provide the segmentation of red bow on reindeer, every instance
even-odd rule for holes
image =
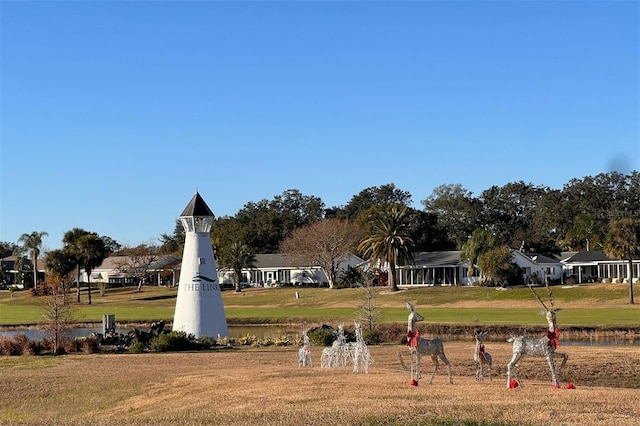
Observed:
[[[407,331],[407,346],[413,347],[417,347],[420,338],[420,334],[418,330],[414,330],[416,331]]]
[[[555,328],[553,332],[547,329],[546,336],[549,340],[548,345],[554,349],[558,346],[560,346],[560,332],[558,328]]]
[[[486,363],[485,349],[484,345],[480,345],[478,349],[478,352],[479,360],[484,363],[485,361]]]

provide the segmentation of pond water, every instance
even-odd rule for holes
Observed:
[[[289,325],[228,325],[229,337],[234,338],[239,338],[247,335],[256,337],[260,339],[273,338],[284,336],[289,336],[294,337],[301,336],[302,331],[299,326]],[[590,338],[571,340],[561,340],[561,345],[567,346],[640,346],[640,338],[625,338],[613,337],[606,337]],[[21,334],[25,334],[28,339],[35,340],[41,340],[45,334],[43,331],[31,328],[27,329],[4,330],[0,331],[0,336],[11,337]],[[70,337],[86,337],[93,333],[102,333],[102,327],[96,327],[94,328],[78,328],[70,329],[68,333]],[[133,328],[117,328],[116,332],[123,334],[129,333]],[[140,330],[149,331],[143,327],[139,327]]]

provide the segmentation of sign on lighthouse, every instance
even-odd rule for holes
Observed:
[[[179,285],[174,317],[173,326],[173,331],[182,331],[193,335],[197,338],[204,336],[215,338],[229,335],[224,310],[214,254],[210,236],[214,215],[197,191],[179,218],[185,231],[185,243],[181,267]]]

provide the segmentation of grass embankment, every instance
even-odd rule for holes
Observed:
[[[538,314],[541,306],[528,288],[516,288],[503,291],[484,287],[432,287],[391,292],[385,287],[375,288],[373,303],[379,322],[405,322],[407,317],[406,302],[412,302],[429,323],[472,325],[545,325]],[[274,288],[270,289],[245,289],[240,293],[222,291],[223,302],[227,319],[230,324],[257,323],[323,323],[350,322],[360,314],[364,299],[363,292],[357,289]],[[560,326],[593,327],[612,326],[631,327],[640,325],[640,306],[628,304],[628,284],[593,284],[573,287],[552,287],[555,306],[563,310],[558,316]],[[91,306],[86,303],[87,297],[85,289],[81,294],[81,303],[75,303],[75,291],[70,295],[78,322],[101,322],[103,314],[115,314],[119,323],[151,322],[155,320],[172,321],[177,293],[177,288],[144,287],[140,293],[133,287],[109,289],[102,296],[94,289]],[[43,320],[39,298],[30,297],[28,292],[13,292],[1,291],[0,296],[0,326],[40,324]],[[549,307],[545,288],[537,288],[537,292]],[[636,299],[640,301],[640,292],[636,286]]]

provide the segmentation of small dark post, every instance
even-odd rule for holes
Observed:
[[[115,315],[113,314],[107,314],[103,315],[103,334],[105,335],[109,332],[115,332],[116,325],[115,320]]]

